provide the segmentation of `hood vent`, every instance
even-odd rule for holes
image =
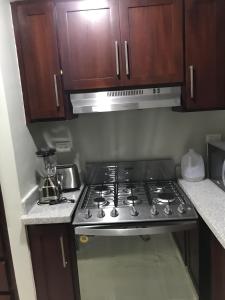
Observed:
[[[134,90],[130,90],[116,91],[111,91],[107,92],[107,97],[117,97],[132,96],[142,95],[144,94],[144,90],[142,89],[138,89]]]
[[[71,94],[70,97],[73,108],[73,113],[75,114],[90,113],[99,112],[120,111],[124,110],[145,109],[149,108],[170,107],[181,106],[181,89],[180,85],[175,87],[152,88],[150,89],[139,89],[125,90],[113,91],[90,93]]]

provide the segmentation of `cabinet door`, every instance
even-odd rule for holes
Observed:
[[[62,61],[64,76],[63,75],[65,89],[70,90],[101,88],[113,87],[119,85],[120,63],[120,55],[119,50],[120,40],[119,29],[118,6],[116,0],[103,0],[97,1],[88,0],[84,1],[79,1],[57,3],[58,25],[60,48],[60,52]]]
[[[191,276],[194,284],[197,289],[199,289],[199,231],[198,227],[195,229],[191,230],[187,232],[187,263],[189,270]]]
[[[224,300],[225,298],[225,250],[215,237],[213,237],[211,243],[211,266],[212,270],[211,272],[212,290],[211,299],[214,300]]]
[[[225,24],[225,0],[185,0],[185,10],[186,62],[186,87],[184,103],[186,109],[194,110],[197,109],[208,109],[225,108],[225,54],[225,36],[224,32]]]
[[[6,267],[6,263],[3,261],[1,261],[0,264],[0,292],[9,292],[9,285],[7,276]]]
[[[32,121],[42,119],[60,118],[64,117],[64,108],[62,88],[58,52],[57,54],[56,32],[54,21],[54,8],[52,2],[40,2],[31,3],[25,2],[21,4],[15,4],[16,10],[14,21],[15,32],[17,41],[20,66],[25,104],[26,114],[28,121]]]
[[[182,25],[183,1],[179,0],[122,0],[120,3],[120,19],[122,38],[122,46],[121,50],[123,63],[123,80],[126,85],[151,85],[173,83],[178,83],[183,81],[183,44]]]
[[[68,231],[66,225],[41,225],[39,226],[31,226],[28,228],[28,232],[31,254],[34,275],[38,300],[60,300],[64,299],[69,300],[75,300],[74,285],[73,279],[72,264],[70,252]]]
[[[2,259],[4,255],[4,250],[3,241],[1,229],[0,227],[0,261]]]
[[[12,297],[9,295],[0,295],[0,300],[12,300]]]

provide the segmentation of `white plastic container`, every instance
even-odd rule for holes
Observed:
[[[205,177],[205,170],[204,161],[201,155],[197,153],[192,149],[191,149],[182,157],[181,164],[181,172],[182,178],[188,181],[195,182],[197,182],[203,180]]]

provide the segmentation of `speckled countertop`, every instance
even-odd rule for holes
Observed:
[[[225,192],[223,191],[209,179],[205,180],[200,182],[188,182],[183,180],[179,180],[179,183],[192,202],[199,214],[208,226],[212,232],[225,249]]]
[[[28,212],[21,217],[21,219],[24,225],[31,225],[61,223],[67,223],[71,222],[71,218],[78,202],[79,197],[82,192],[83,188],[83,185],[80,189],[80,190],[63,194],[64,197],[75,200],[75,203],[62,203],[54,205],[50,205],[46,204],[42,205],[38,205],[35,201],[35,203]]]

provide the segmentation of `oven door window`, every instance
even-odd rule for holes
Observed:
[[[172,234],[161,234],[159,235],[127,237],[107,237],[85,236],[77,236],[77,253],[81,300],[181,300],[197,300],[198,297],[187,270],[174,240]]]

